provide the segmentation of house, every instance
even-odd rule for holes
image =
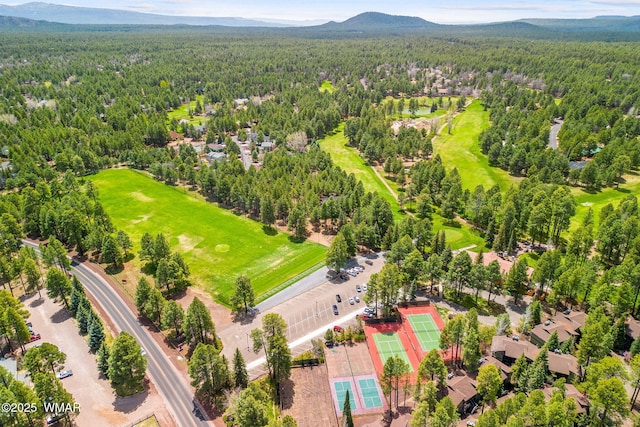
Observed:
[[[511,372],[511,368],[499,360],[491,356],[486,356],[481,359],[481,366],[492,364],[497,367],[503,381],[504,383],[510,378]]]
[[[218,161],[222,161],[226,159],[227,157],[225,153],[215,152],[210,152],[206,154],[206,159],[210,162]]]
[[[573,376],[578,377],[580,373],[577,359],[575,356],[568,354],[560,354],[552,352],[548,352],[548,365],[549,371],[557,376],[561,376],[569,378]]]
[[[265,141],[260,146],[263,151],[266,152],[272,151],[273,148],[275,144],[273,142],[269,141]]]
[[[577,389],[574,385],[570,383],[566,383],[564,386],[565,392],[565,398],[573,398],[577,405],[577,415],[587,413],[590,405],[589,399],[586,396],[586,395],[577,390]],[[546,387],[542,390],[544,394],[546,402],[550,400],[555,389],[551,387]]]
[[[472,412],[477,405],[478,395],[476,388],[476,382],[468,376],[462,376],[458,377],[454,377],[450,380],[447,380],[447,396],[450,397],[456,407],[461,414]]]
[[[170,131],[169,134],[169,139],[170,141],[174,141],[185,138],[184,137],[184,136],[179,133],[174,131]]]
[[[554,331],[557,332],[560,344],[572,338],[577,343],[580,337],[580,329],[583,327],[586,320],[586,313],[582,312],[566,310],[568,311],[558,313],[554,316],[543,323],[535,326],[531,332],[531,341],[538,346],[542,346],[549,338]]]
[[[211,152],[224,152],[226,148],[226,145],[224,144],[210,143],[211,144],[207,144],[207,146]]]
[[[516,340],[515,337],[501,336],[494,336],[491,346],[491,355],[499,361],[509,366],[514,363],[516,359],[524,353],[526,358],[533,361],[539,352],[539,348],[527,341]]]
[[[517,358],[524,354],[527,360],[531,362],[538,356],[540,349],[530,342],[517,340],[504,336],[494,336],[491,347],[491,355],[503,363],[509,366],[513,364]],[[548,352],[548,365],[549,371],[557,376],[569,377],[579,375],[579,368],[576,356],[565,354],[560,354],[552,352]]]

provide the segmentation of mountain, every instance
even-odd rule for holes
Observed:
[[[348,19],[338,25],[345,27],[355,28],[362,27],[381,27],[404,28],[421,28],[438,27],[441,25],[430,22],[418,17],[390,15],[376,12],[365,12]]]
[[[523,19],[518,21],[557,31],[568,32],[590,32],[631,33],[640,33],[640,16],[632,16],[628,17],[622,16],[598,16],[598,17],[586,19]]]
[[[120,10],[68,6],[39,2],[32,2],[14,6],[8,5],[0,5],[0,15],[69,24],[95,24],[156,25],[216,25],[234,27],[282,27],[287,25],[282,24],[234,17],[204,17],[172,16],[143,13]]]

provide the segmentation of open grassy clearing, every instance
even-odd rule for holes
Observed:
[[[589,207],[593,209],[594,216],[593,218],[595,227],[597,230],[600,210],[605,206],[610,203],[615,207],[626,197],[631,194],[636,195],[640,194],[640,176],[636,173],[623,176],[626,182],[616,187],[606,188],[600,191],[594,192],[590,192],[586,191],[582,188],[571,188],[576,202],[576,215],[572,217],[570,230],[574,230],[578,228],[587,214]]]
[[[431,110],[431,106],[435,100],[438,103],[439,97],[432,98],[427,96],[420,97],[416,97],[419,104],[419,108],[413,118],[431,118],[443,116],[446,114],[447,109],[450,104],[456,104],[460,98],[455,96],[449,97],[443,97],[443,105],[439,109],[432,113]],[[414,98],[404,98],[404,107],[402,113],[400,114],[394,112],[392,119],[411,118],[408,106],[409,104],[409,100]],[[389,96],[381,102],[383,106],[393,101],[396,110],[398,107],[399,100]]]
[[[343,132],[344,127],[344,123],[341,123],[334,134],[318,141],[321,148],[330,153],[333,162],[348,173],[353,173],[363,184],[365,191],[377,192],[382,197],[389,202],[395,220],[401,220],[406,215],[401,209],[396,199],[384,184],[378,177],[370,166],[366,164],[365,160],[361,157],[356,149],[348,146],[348,142]]]
[[[478,252],[485,244],[483,237],[477,232],[476,232],[470,227],[462,223],[459,227],[455,227],[444,224],[448,221],[436,213],[432,217],[432,226],[434,234],[438,231],[444,230],[446,238],[446,243],[451,246],[451,250],[457,250],[463,248],[473,247],[469,251]]]
[[[517,181],[505,171],[489,166],[487,157],[481,152],[478,140],[479,133],[489,127],[489,112],[484,110],[480,100],[474,100],[468,107],[453,120],[452,133],[448,134],[445,127],[442,134],[433,139],[434,151],[440,155],[447,170],[457,168],[462,180],[463,188],[471,190],[477,185],[482,184],[486,190],[496,184],[500,186],[502,190],[506,190]]]
[[[168,117],[168,123],[174,118],[178,121],[185,119],[189,121],[190,124],[197,125],[204,125],[206,120],[203,116],[195,116],[195,114],[192,118],[189,114],[189,107],[192,112],[195,111],[196,101],[198,101],[204,104],[204,95],[196,95],[196,100],[195,100],[187,104],[183,104],[177,108],[167,113]]]
[[[331,82],[327,80],[324,80],[321,85],[319,89],[320,92],[324,92],[326,91],[330,93],[330,94],[333,93],[334,89],[334,88]]]
[[[162,232],[167,238],[172,249],[181,253],[191,268],[192,282],[210,292],[220,303],[227,303],[237,276],[245,273],[251,280],[257,295],[262,295],[301,273],[320,265],[324,259],[326,248],[312,242],[292,243],[287,234],[282,233],[272,236],[265,234],[261,224],[205,201],[195,195],[186,193],[182,188],[166,186],[137,171],[125,169],[103,171],[91,178],[99,189],[101,202],[117,228],[122,229],[128,233],[134,244],[133,253],[139,252],[141,236],[146,232],[155,235]],[[132,262],[139,268],[142,262],[136,257]]]

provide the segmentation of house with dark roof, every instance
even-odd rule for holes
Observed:
[[[538,356],[540,349],[530,342],[522,340],[513,340],[513,338],[502,336],[494,336],[491,347],[491,355],[508,366],[511,366],[517,358],[524,354],[527,360],[531,362]],[[549,371],[557,376],[561,376],[569,378],[579,375],[579,365],[575,356],[567,354],[561,354],[553,352],[548,352],[548,365]]]
[[[573,398],[577,405],[577,411],[578,415],[587,413],[590,406],[590,402],[586,395],[577,390],[577,389],[574,385],[570,383],[564,384],[565,392],[565,398]],[[545,396],[545,400],[548,401],[551,399],[553,392],[556,389],[552,387],[546,387],[542,389]]]
[[[543,323],[535,326],[531,331],[531,342],[539,346],[544,345],[554,331],[558,334],[559,341],[561,344],[572,338],[577,343],[580,337],[580,329],[584,326],[586,319],[587,313],[575,311],[568,311],[564,312],[560,312]]]
[[[478,398],[478,394],[476,388],[476,382],[466,375],[464,376],[457,376],[447,381],[447,389],[446,387],[447,396],[452,400],[458,411],[462,414],[473,412],[473,408],[477,406]]]

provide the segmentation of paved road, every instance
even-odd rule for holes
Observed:
[[[175,420],[179,426],[205,426],[210,425],[204,418],[204,413],[201,407],[196,403],[194,395],[188,385],[153,339],[149,333],[139,322],[136,316],[106,281],[87,267],[74,261],[72,273],[81,281],[87,291],[91,293],[119,330],[129,332],[147,352],[147,371]],[[25,241],[25,244],[38,249],[37,245]]]
[[[250,167],[252,162],[251,159],[250,153],[247,153],[248,145],[239,141],[236,136],[232,136],[231,138],[233,142],[235,142],[238,147],[240,150],[241,155],[243,164],[247,171]]]
[[[327,275],[329,270],[326,266],[303,278],[264,301],[255,306],[259,312],[264,312],[288,301],[330,281],[332,283],[340,284],[347,282],[340,279],[332,280],[328,280]],[[365,263],[366,259],[371,261],[381,258],[384,253],[380,252],[372,255],[359,257],[350,260],[345,264],[345,269],[358,265],[363,265],[367,268]],[[380,267],[375,272],[379,271]]]
[[[551,127],[550,133],[549,136],[549,147],[554,150],[557,149],[558,142],[557,135],[563,124],[563,120],[556,119],[554,123]]]

